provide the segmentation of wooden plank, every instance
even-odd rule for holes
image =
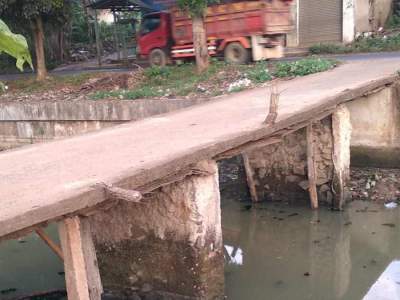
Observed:
[[[333,153],[334,175],[333,181],[334,197],[334,201],[333,205],[335,209],[342,210],[345,200],[347,183],[350,178],[350,146],[352,127],[350,117],[350,113],[345,104],[338,106],[337,110],[332,115],[332,125],[333,143],[334,149]]]
[[[89,222],[84,218],[76,216],[66,218],[59,223],[59,234],[64,256],[64,265],[67,291],[69,300],[100,300],[103,291],[99,272],[95,250],[91,235]]]
[[[309,187],[309,191],[311,206],[312,209],[317,209],[318,207],[318,199],[316,181],[315,158],[314,147],[315,141],[315,137],[313,133],[312,123],[311,125],[308,125],[306,129],[307,149],[307,163],[308,175]]]
[[[44,231],[42,228],[36,228],[35,231],[38,236],[46,243],[61,260],[63,260],[63,254],[61,248],[53,241],[51,239]]]
[[[246,173],[246,176],[249,189],[252,201],[255,202],[259,202],[259,198],[257,192],[254,176],[254,171],[251,165],[247,154],[243,152],[242,156]]]

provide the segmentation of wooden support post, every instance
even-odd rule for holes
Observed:
[[[248,185],[252,201],[255,202],[259,202],[259,199],[257,193],[254,177],[254,172],[252,168],[247,154],[246,153],[242,153],[242,156],[244,164],[247,180]]]
[[[115,11],[113,11],[113,17],[114,21],[113,28],[114,41],[115,45],[115,49],[117,53],[117,57],[118,61],[121,59],[120,55],[119,44],[117,24],[118,20]]]
[[[63,260],[63,254],[61,248],[54,242],[51,239],[44,231],[42,228],[36,228],[35,231],[38,236],[48,245],[61,260]]]
[[[336,111],[332,115],[332,125],[333,143],[334,149],[333,153],[334,175],[333,181],[334,199],[333,207],[336,209],[341,210],[345,201],[346,188],[347,182],[350,178],[350,146],[352,127],[350,117],[350,113],[347,107],[343,104],[338,107]]]
[[[102,58],[101,47],[100,43],[101,43],[100,31],[98,23],[97,10],[94,10],[95,14],[94,26],[95,30],[96,45],[96,49],[97,55],[98,65],[101,66],[102,64]]]
[[[308,172],[309,192],[312,210],[313,209],[317,209],[318,207],[318,198],[316,182],[315,156],[314,152],[315,150],[315,137],[313,133],[312,123],[308,125],[306,129],[307,149],[307,166]]]
[[[103,291],[99,272],[95,250],[91,234],[89,222],[84,218],[76,216],[67,218],[59,223],[59,234],[64,256],[64,265],[67,291],[69,300],[100,300]]]

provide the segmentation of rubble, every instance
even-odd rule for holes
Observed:
[[[386,203],[386,207],[389,208],[400,202],[400,169],[391,169],[369,168],[352,168],[351,173],[350,190],[352,194],[352,199],[355,200],[374,201],[382,203]]]

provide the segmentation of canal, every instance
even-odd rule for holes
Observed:
[[[223,225],[225,260],[225,279],[227,299],[238,300],[250,299],[255,300],[304,300],[308,299],[317,300],[393,300],[400,299],[400,210],[396,208],[389,209],[380,203],[365,201],[354,201],[347,205],[346,210],[342,212],[331,211],[327,206],[316,212],[311,211],[306,203],[290,204],[284,202],[251,204],[243,181],[242,170],[237,161],[233,160],[221,167],[222,220]],[[24,238],[0,243],[0,299],[17,299],[23,295],[50,290],[62,290],[64,286],[64,276],[62,263],[35,234]],[[48,228],[48,233],[56,239],[56,231],[54,226]],[[51,299],[63,299],[59,295]],[[46,299],[41,296],[33,299]]]

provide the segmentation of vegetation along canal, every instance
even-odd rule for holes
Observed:
[[[317,212],[312,212],[306,204],[270,203],[250,204],[244,180],[243,169],[238,159],[232,159],[221,164],[222,216],[224,239],[226,297],[234,300],[249,299],[255,300],[268,299],[281,300],[294,299],[322,299],[326,300],[353,299],[400,299],[400,255],[398,251],[400,247],[400,210],[375,201],[356,200],[347,205],[346,210],[342,212],[335,212],[324,206]],[[0,299],[64,299],[61,293],[53,293],[52,297],[37,297],[25,298],[21,296],[39,294],[44,291],[59,291],[64,289],[64,273],[61,261],[37,236],[33,235],[20,239],[2,243],[0,249]],[[57,235],[54,227],[49,227],[48,232],[57,240]],[[357,181],[364,180],[370,183],[370,179],[357,177]],[[387,176],[395,178],[395,174],[388,174],[384,172]],[[356,191],[361,194],[366,192]]]

